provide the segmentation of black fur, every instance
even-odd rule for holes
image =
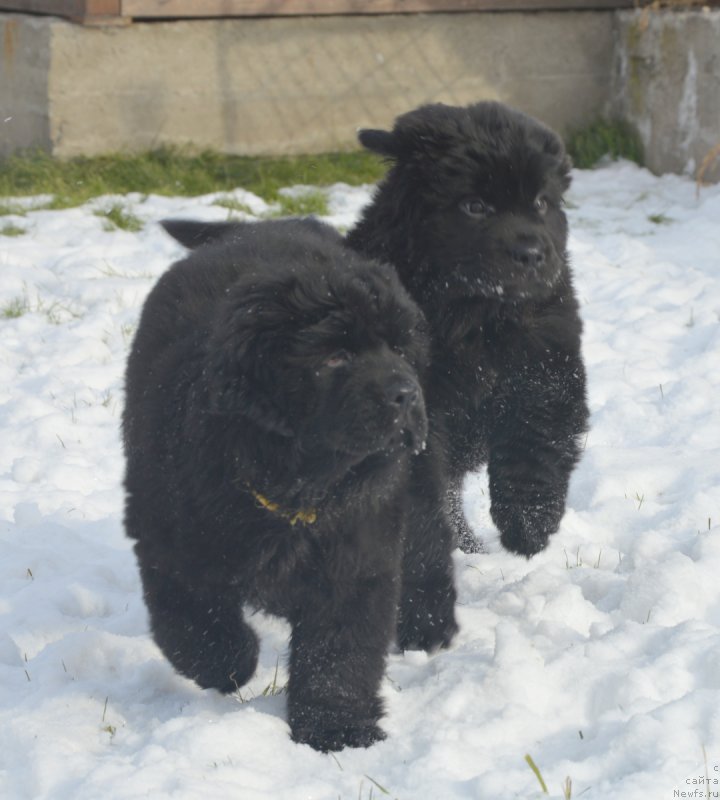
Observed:
[[[506,548],[529,557],[543,549],[563,516],[569,479],[580,453],[579,438],[586,428],[585,372],[581,355],[581,324],[567,256],[567,221],[562,209],[563,193],[570,184],[570,165],[560,138],[536,120],[495,102],[485,102],[462,108],[438,104],[421,107],[398,118],[392,131],[361,130],[359,141],[391,162],[391,168],[347,241],[356,251],[394,264],[403,283],[425,312],[431,329],[432,363],[423,386],[435,445],[415,466],[414,493],[426,500],[415,508],[408,527],[414,537],[407,549],[408,570],[427,571],[430,551],[441,561],[433,567],[445,571],[454,535],[466,551],[479,547],[461,512],[460,495],[464,474],[488,463],[491,513]],[[401,614],[418,607],[418,594],[404,597]],[[429,510],[445,507],[445,515]]]
[[[169,223],[165,226],[179,241],[203,244],[163,275],[146,301],[128,362],[123,425],[126,457],[126,529],[135,546],[155,640],[176,669],[202,686],[229,692],[248,681],[256,667],[259,643],[243,616],[243,602],[287,618],[292,625],[288,709],[292,738],[321,750],[368,745],[385,736],[377,724],[383,709],[378,693],[387,648],[395,632],[410,461],[426,440],[427,422],[418,374],[427,361],[425,322],[391,270],[347,250],[337,233],[318,222],[294,220],[210,227],[203,223]]]

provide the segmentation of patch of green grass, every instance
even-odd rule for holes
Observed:
[[[44,302],[40,301],[37,308],[38,312],[44,313],[50,323],[54,325],[59,325],[72,320],[82,319],[83,313],[75,308],[71,304],[58,301],[53,302],[47,307]]]
[[[281,695],[287,693],[287,684],[282,684],[278,683],[279,664],[279,657],[276,662],[274,674],[272,681],[261,691],[260,696],[264,697]],[[257,697],[250,689],[247,694],[243,695],[241,691],[241,686],[236,683],[234,695],[237,700],[243,704]]]
[[[310,190],[293,196],[284,193],[277,194],[274,201],[275,208],[266,214],[260,215],[274,218],[290,216],[306,216],[310,215],[323,216],[329,213],[327,198],[322,191]],[[253,216],[257,216],[248,205],[236,200],[232,197],[216,199],[213,205],[228,209],[229,212],[239,212]]]
[[[648,215],[648,220],[653,223],[658,225],[671,223],[672,219],[661,213],[659,214]]]
[[[20,236],[26,233],[25,229],[15,225],[8,223],[0,228],[0,235],[12,237]]]
[[[122,204],[116,203],[106,210],[93,212],[97,216],[106,218],[105,231],[111,231],[119,229],[131,232],[139,232],[144,226],[143,222],[136,216],[126,210]]]
[[[566,137],[567,150],[573,161],[574,166],[583,169],[591,168],[597,164],[599,160],[605,156],[609,156],[614,159],[623,158],[633,161],[638,164],[643,165],[643,147],[638,133],[630,124],[621,120],[597,120],[586,128],[572,132]]]
[[[17,216],[25,216],[26,210],[21,206],[12,204],[4,203],[0,203],[0,216],[8,216],[12,215]]]
[[[15,319],[20,317],[29,311],[29,305],[26,298],[15,298],[0,310],[0,316],[5,319]]]
[[[329,214],[328,203],[325,194],[319,191],[310,191],[294,196],[290,196],[283,194],[278,196],[279,210],[272,215],[274,216],[302,216],[313,215],[320,216]]]
[[[386,169],[377,157],[364,151],[278,158],[233,156],[210,151],[195,153],[174,148],[163,148],[142,154],[120,154],[59,160],[41,152],[31,152],[12,156],[0,162],[0,197],[16,197],[49,193],[54,198],[49,207],[61,208],[79,205],[94,197],[106,194],[151,193],[169,196],[195,196],[243,187],[270,202],[277,201],[279,188],[300,184],[324,186],[341,181],[354,185],[378,181]]]
[[[275,696],[281,694],[286,693],[287,689],[287,685],[282,685],[278,683],[279,657],[276,661],[275,669],[273,678],[270,684],[267,685],[261,694],[263,697],[268,696]]]
[[[238,212],[251,215],[255,214],[248,205],[236,200],[230,196],[226,198],[220,198],[212,203],[214,205],[232,211]]]
[[[120,330],[123,341],[127,346],[130,343],[134,335],[135,331],[135,325],[129,323],[121,325]]]

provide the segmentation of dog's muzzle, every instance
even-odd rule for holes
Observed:
[[[385,391],[386,399],[389,405],[394,411],[394,431],[390,438],[390,444],[394,450],[397,446],[410,449],[417,453],[425,449],[428,426],[423,396],[419,384],[413,380],[398,377],[389,383]]]

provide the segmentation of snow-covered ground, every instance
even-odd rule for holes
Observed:
[[[567,515],[548,549],[530,561],[501,552],[490,521],[484,475],[468,480],[465,510],[489,549],[484,555],[456,554],[461,632],[450,650],[430,657],[419,652],[390,656],[385,684],[387,742],[326,756],[289,741],[282,687],[288,628],[280,620],[258,615],[254,621],[264,640],[260,669],[240,697],[222,697],[175,675],[150,638],[134,558],[122,528],[122,458],[119,434],[124,362],[143,300],[154,281],[182,251],[155,223],[163,217],[226,218],[214,195],[191,199],[130,196],[98,199],[81,208],[0,219],[28,230],[24,236],[0,238],[0,798],[12,800],[133,800],[144,797],[183,800],[380,800],[496,800],[546,797],[524,756],[530,754],[553,797],[636,800],[720,796],[720,185],[700,192],[684,177],[657,177],[624,162],[577,174],[569,198],[572,255],[584,319],[592,429],[571,487]],[[331,222],[348,227],[369,196],[370,187],[329,189]],[[140,233],[107,232],[95,212],[119,201],[146,223]],[[239,190],[232,195],[260,214],[264,202]]]

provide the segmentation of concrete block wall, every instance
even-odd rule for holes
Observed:
[[[138,23],[127,27],[85,28],[50,17],[0,14],[3,73],[0,85],[0,154],[35,145],[62,157],[122,150],[142,150],[162,144],[192,145],[245,154],[313,153],[354,147],[357,127],[390,125],[396,115],[424,102],[468,103],[483,99],[500,99],[536,115],[561,131],[586,124],[610,103],[613,19],[609,12],[548,12],[544,13],[479,13],[208,20]]]
[[[639,11],[618,12],[615,17],[615,56],[612,111],[635,125],[644,143],[646,164],[652,171],[695,174],[703,159],[720,141],[720,9],[643,14]],[[705,176],[708,180],[720,181],[720,158]]]
[[[52,60],[51,51],[51,25],[41,23],[35,18],[16,15],[0,14],[0,156],[20,148],[34,147],[51,150],[49,99],[49,81]]]
[[[324,152],[354,148],[357,127],[390,125],[396,115],[425,102],[468,103],[483,99],[499,99],[538,117],[564,134],[607,114],[624,117],[636,125],[644,141],[648,166],[655,171],[693,172],[720,138],[720,9],[677,12],[514,12],[205,20],[143,23],[107,28],[82,27],[51,17],[0,13],[0,155],[36,146],[61,157],[146,149],[169,143],[250,155]],[[720,181],[720,161],[707,177]]]

